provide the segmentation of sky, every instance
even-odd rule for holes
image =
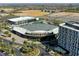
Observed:
[[[79,0],[0,0],[0,3],[79,3]]]

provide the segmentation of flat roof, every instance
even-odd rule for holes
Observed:
[[[55,47],[53,47],[54,50],[58,52],[60,52],[64,54],[67,52],[67,51],[62,48],[59,46]]]
[[[35,17],[31,17],[29,16],[27,17],[20,17],[16,18],[8,19],[9,21],[18,22],[16,21],[28,20],[35,19]]]
[[[64,24],[60,26],[62,26],[73,30],[78,31],[79,31],[79,22],[71,21],[69,21]]]

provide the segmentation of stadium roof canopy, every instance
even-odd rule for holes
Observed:
[[[26,24],[18,26],[19,27],[16,26],[12,29],[22,34],[25,34],[26,32],[29,33],[43,33],[54,32],[58,33],[57,32],[55,29],[59,27],[52,25],[44,23],[38,22],[39,23],[36,22],[35,24],[35,22],[31,24]]]
[[[20,17],[16,18],[8,19],[10,21],[15,22],[19,21],[28,20],[35,19],[35,17]]]

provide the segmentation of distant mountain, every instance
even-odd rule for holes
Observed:
[[[13,7],[18,6],[34,6],[39,5],[50,6],[54,7],[65,6],[70,6],[75,7],[79,7],[79,3],[0,3],[0,6],[15,6]]]

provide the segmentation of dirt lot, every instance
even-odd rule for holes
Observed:
[[[14,8],[0,8],[0,10],[3,10],[7,12],[11,12],[14,11]]]
[[[57,13],[54,13],[49,16],[53,16],[60,17],[63,16],[61,17],[66,16],[79,16],[79,13],[75,13],[69,12],[61,12]]]
[[[49,15],[47,16],[49,16],[49,20],[57,19],[58,20],[62,20],[66,22],[69,21],[78,21],[79,23],[79,13],[66,12],[60,12],[58,13],[53,13]]]
[[[25,16],[43,16],[49,14],[48,12],[43,12],[40,10],[19,10],[21,11],[16,11],[18,12],[14,13],[14,15]]]

